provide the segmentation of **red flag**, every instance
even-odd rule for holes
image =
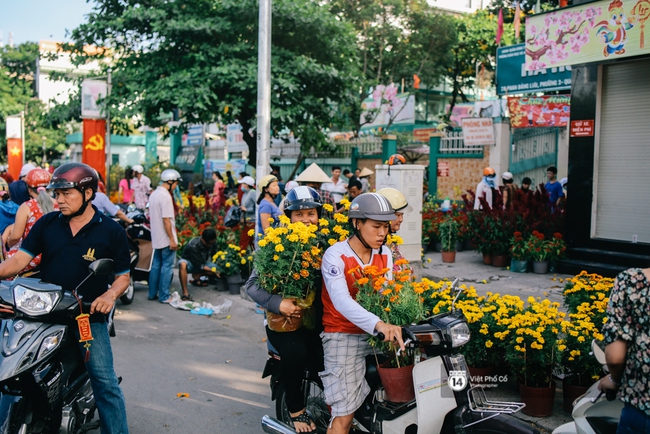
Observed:
[[[22,139],[18,138],[7,138],[7,149],[8,155],[7,159],[8,163],[8,171],[15,180],[19,179],[20,172],[24,162],[23,159],[23,148]]]
[[[518,42],[519,41],[520,33],[520,19],[521,11],[520,6],[518,1],[516,5],[514,21],[514,25],[516,41]]]
[[[421,81],[418,75],[414,74],[413,76],[414,84],[413,86],[415,90],[420,88],[420,81]]]
[[[105,166],[106,162],[105,147],[106,124],[106,120],[100,119],[83,119],[82,161],[83,163],[87,164],[97,170],[102,177],[106,180]]]
[[[500,44],[504,29],[503,10],[501,9],[499,10],[498,21],[498,26],[496,36],[496,45],[500,45]]]

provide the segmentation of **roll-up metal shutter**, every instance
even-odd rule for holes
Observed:
[[[602,67],[599,113],[596,128],[599,134],[596,141],[594,194],[592,236],[596,238],[632,242],[650,243],[650,58],[645,60],[606,65]],[[572,194],[580,194],[580,191],[571,191]]]

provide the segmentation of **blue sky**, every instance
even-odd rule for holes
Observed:
[[[70,39],[65,37],[66,29],[71,30],[85,21],[85,16],[91,11],[93,2],[88,3],[84,0],[0,0],[0,30],[2,30],[3,42],[8,44],[9,33],[13,31],[13,38],[15,45],[27,41],[52,40],[61,41]]]

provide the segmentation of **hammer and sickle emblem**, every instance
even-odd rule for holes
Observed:
[[[87,144],[85,145],[85,149],[88,149],[94,151],[98,151],[103,149],[104,147],[104,138],[99,134],[97,134],[90,137]]]

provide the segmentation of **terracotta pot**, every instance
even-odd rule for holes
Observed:
[[[483,263],[487,265],[491,265],[492,263],[492,258],[490,254],[485,254],[484,252],[483,257]]]
[[[490,382],[486,378],[494,376],[496,372],[496,368],[492,366],[484,368],[477,368],[469,366],[470,380],[472,385],[479,384],[486,384]]]
[[[500,267],[502,268],[507,267],[510,263],[510,259],[508,255],[492,255],[492,265],[496,267]]]
[[[270,329],[277,332],[289,332],[297,330],[303,326],[303,317],[298,318],[286,317],[284,315],[278,314],[268,311],[266,311],[267,324]]]
[[[555,382],[551,382],[551,387],[536,388],[527,386],[520,382],[519,387],[522,402],[526,404],[522,411],[526,415],[537,417],[546,417],[552,415],[556,388]]]
[[[543,274],[547,273],[548,269],[548,261],[533,261],[533,269],[534,273],[539,274]]]
[[[567,413],[571,413],[573,408],[572,405],[575,400],[582,395],[588,391],[588,387],[570,385],[565,377],[562,384],[563,394],[563,408]]]
[[[442,260],[443,263],[451,263],[455,262],[455,260],[456,252],[441,252]]]
[[[385,363],[378,366],[378,372],[388,401],[398,403],[409,402],[415,398],[414,386],[412,377],[413,365],[406,366],[398,368],[386,367],[389,363]]]
[[[567,7],[568,5],[569,0],[560,0],[559,2],[559,6],[562,7]]]

